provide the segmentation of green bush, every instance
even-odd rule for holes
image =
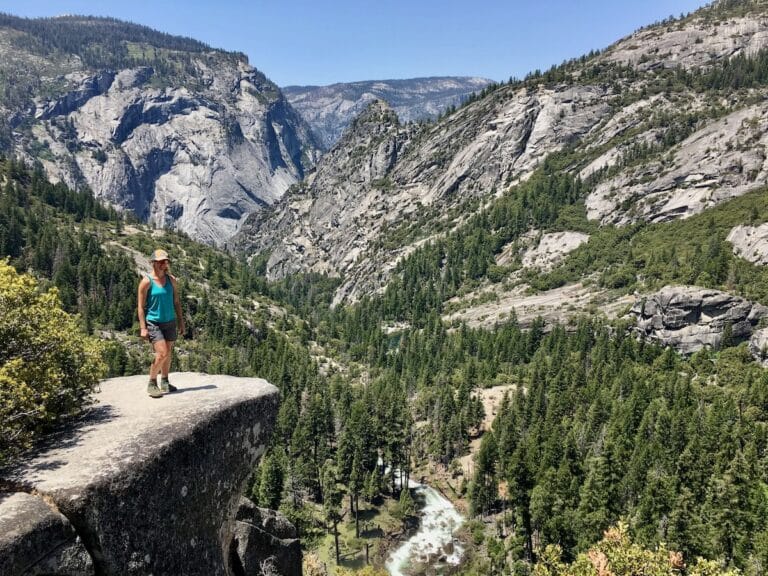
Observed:
[[[0,261],[0,464],[6,463],[13,456],[31,444],[34,439],[67,417],[77,414],[90,401],[92,392],[105,369],[101,356],[101,346],[99,342],[84,335],[79,329],[75,318],[63,311],[55,288],[45,293],[39,291],[35,280],[28,275],[20,275],[5,261]]]
[[[580,554],[571,565],[561,562],[561,548],[556,545],[548,545],[540,555],[533,572],[534,576],[602,576],[610,574],[616,576],[634,576],[642,574],[648,576],[673,576],[683,574],[690,576],[738,576],[742,573],[737,569],[713,560],[706,560],[702,558],[686,559],[678,552],[670,550],[663,545],[653,549],[646,549],[633,542],[628,535],[628,526],[620,521],[617,525],[604,532],[604,539],[584,553]]]

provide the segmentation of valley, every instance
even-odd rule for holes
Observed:
[[[456,542],[404,574],[635,574],[640,573],[763,575],[768,562],[768,254],[768,122],[768,7],[760,0],[721,0],[694,13],[648,26],[606,48],[502,84],[489,83],[428,121],[409,121],[395,103],[360,96],[348,128],[328,127],[326,150],[283,92],[242,57],[191,41],[146,35],[127,23],[115,38],[123,51],[89,61],[80,40],[45,51],[39,45],[56,26],[85,35],[82,22],[107,27],[107,21],[51,18],[35,31],[6,16],[0,18],[0,50],[20,55],[0,69],[31,94],[0,93],[0,111],[13,122],[0,128],[0,255],[8,281],[0,308],[29,277],[63,309],[110,377],[145,373],[150,351],[136,334],[136,283],[157,246],[170,252],[183,297],[186,331],[178,344],[174,370],[264,378],[281,395],[273,435],[245,490],[255,505],[280,512],[296,529],[304,550],[304,574],[383,573],[391,552],[416,531],[420,516],[407,480],[427,485],[449,500],[463,516]],[[2,382],[0,463],[18,458],[78,410],[36,420],[28,402],[50,396],[39,374],[21,369],[25,358],[0,356]],[[10,350],[24,330],[0,321],[1,350]],[[37,84],[24,70],[46,71]],[[461,548],[460,564],[444,562]]]

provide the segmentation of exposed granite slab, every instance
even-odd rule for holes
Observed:
[[[706,347],[717,348],[721,345],[723,333],[729,325],[732,337],[737,340],[747,340],[764,317],[768,316],[768,307],[744,299],[721,291],[693,286],[666,286],[656,293],[639,298],[629,313],[636,318],[638,332],[666,346],[671,346],[685,354],[691,354]]]
[[[146,376],[118,378],[104,382],[90,417],[13,470],[1,474],[7,485],[44,495],[71,523],[92,557],[98,575],[147,574],[223,575],[229,573],[230,547],[234,539],[235,517],[244,485],[258,457],[264,452],[278,409],[278,390],[264,380],[179,372],[170,378],[180,391],[155,400],[146,395]]]

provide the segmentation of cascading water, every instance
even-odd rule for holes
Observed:
[[[418,565],[429,565],[436,569],[439,565],[449,564],[454,566],[459,564],[464,549],[455,542],[454,533],[463,523],[463,518],[451,503],[438,492],[426,485],[410,482],[409,486],[415,489],[416,496],[424,499],[425,504],[421,510],[421,518],[419,530],[391,554],[386,563],[386,568],[392,576],[404,576],[410,567]]]

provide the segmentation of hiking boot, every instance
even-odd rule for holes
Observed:
[[[163,394],[171,393],[177,391],[177,387],[172,385],[167,378],[162,378],[160,384],[160,389]]]
[[[147,387],[147,392],[150,397],[154,398],[158,398],[162,397],[163,393],[158,385],[156,380],[150,380]]]

